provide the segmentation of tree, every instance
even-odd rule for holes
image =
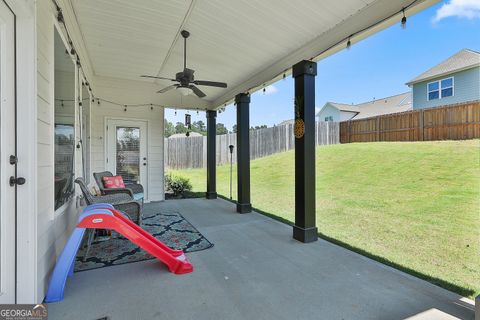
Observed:
[[[237,126],[235,123],[232,128],[233,133],[236,133],[237,131]]]
[[[200,120],[195,122],[192,125],[192,130],[193,132],[197,132],[203,135],[206,135],[206,127],[204,122]]]
[[[166,118],[164,121],[164,127],[165,137],[169,137],[175,133],[175,126],[174,128],[173,123],[169,122]]]
[[[187,128],[185,126],[182,122],[177,122],[175,128],[175,133],[185,133],[187,132]]]
[[[217,123],[216,128],[216,134],[218,135],[227,134],[228,132],[228,131],[224,124],[222,123]]]

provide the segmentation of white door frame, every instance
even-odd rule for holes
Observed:
[[[105,166],[106,170],[110,171],[114,174],[116,174],[116,170],[115,161],[111,160],[115,157],[111,156],[116,152],[116,144],[109,142],[117,139],[113,134],[117,131],[113,128],[117,125],[123,126],[140,127],[141,132],[140,151],[140,157],[144,156],[147,158],[146,162],[147,166],[142,165],[144,161],[140,158],[140,182],[144,188],[144,193],[145,201],[148,201],[148,192],[149,170],[149,152],[148,143],[149,137],[148,135],[149,121],[144,119],[130,118],[106,117],[105,120]]]
[[[44,297],[37,297],[37,253],[36,249],[37,229],[37,197],[36,193],[37,139],[36,135],[37,129],[36,86],[36,47],[35,2],[27,0],[4,0],[15,14],[16,36],[16,89],[17,114],[21,115],[21,119],[17,119],[17,128],[23,128],[17,131],[17,156],[19,160],[17,167],[17,175],[26,178],[26,184],[17,187],[17,199],[28,199],[28,201],[17,201],[16,242],[17,246],[16,255],[17,264],[16,269],[16,303],[36,303]]]
[[[16,299],[16,232],[15,228],[16,220],[16,185],[11,186],[9,182],[10,177],[16,177],[16,164],[10,164],[10,156],[16,156],[16,127],[15,129],[16,107],[15,60],[15,16],[6,3],[2,0],[0,2],[0,147],[0,218],[1,222],[0,227],[0,303],[7,304],[15,303]]]

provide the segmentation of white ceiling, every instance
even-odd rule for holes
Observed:
[[[183,69],[183,42],[179,34],[180,30],[185,29],[191,33],[187,46],[187,66],[195,71],[196,79],[228,82],[228,89],[200,87],[207,95],[199,105],[198,99],[190,97],[180,102],[180,95],[174,91],[154,97],[169,104],[191,106],[201,105],[211,108],[219,107],[239,93],[267,83],[299,60],[315,57],[324,50],[345,37],[394,13],[412,2],[400,0],[305,0],[299,1],[281,0],[108,0],[84,0],[71,2],[93,72],[100,79],[107,79],[110,84],[118,79],[119,83],[128,84],[135,82],[135,88],[142,82],[148,90],[157,90],[172,83],[139,78],[142,73],[174,78],[175,73]],[[406,14],[412,14],[438,0],[422,0],[408,10]],[[386,21],[382,27],[399,21],[401,16],[391,21]],[[335,53],[334,49],[327,54]]]

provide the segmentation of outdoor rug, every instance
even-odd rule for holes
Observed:
[[[115,232],[114,231],[112,237],[101,239],[97,239],[93,241],[88,252],[88,256],[84,259],[87,248],[88,233],[85,234],[81,247],[77,254],[74,272],[76,272],[140,261],[154,259],[154,257],[127,239]],[[175,212],[160,213],[144,216],[141,227],[171,248],[182,250],[187,253],[207,249],[213,247],[213,244],[209,241],[179,213]]]

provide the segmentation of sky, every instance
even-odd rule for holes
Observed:
[[[316,82],[316,104],[317,110],[329,101],[355,104],[406,92],[410,90],[405,83],[464,48],[480,51],[480,0],[446,0],[439,3],[407,19],[407,29],[402,29],[399,23],[384,30],[333,55],[318,62]],[[261,91],[252,94],[250,106],[250,126],[265,125],[271,126],[294,117],[293,100],[293,79],[288,77],[267,87],[265,94]],[[236,122],[236,110],[233,104],[227,106],[225,111],[217,115],[217,123],[224,123],[230,131]],[[174,109],[166,109],[165,118],[173,123],[184,122],[185,111],[178,110],[176,117]],[[190,112],[192,116],[192,122],[200,120],[206,122],[205,113]]]

